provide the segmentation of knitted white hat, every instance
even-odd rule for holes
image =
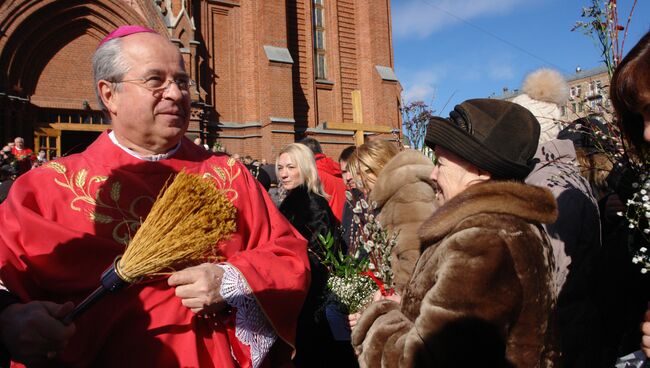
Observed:
[[[548,69],[540,69],[528,75],[524,81],[522,89],[523,93],[512,100],[514,102],[528,109],[536,117],[540,124],[541,129],[539,143],[542,144],[556,138],[558,133],[562,128],[560,119],[561,117],[560,105],[562,105],[568,100],[568,85],[560,73],[554,70]]]

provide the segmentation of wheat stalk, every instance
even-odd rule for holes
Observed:
[[[116,264],[116,272],[126,282],[133,283],[143,278],[171,272],[180,267],[217,259],[219,255],[215,246],[219,241],[227,239],[236,229],[236,209],[223,192],[215,187],[214,183],[197,175],[180,172],[171,184],[159,194],[149,214],[126,249],[125,253]]]

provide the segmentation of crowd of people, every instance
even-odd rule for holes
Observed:
[[[337,161],[325,155],[319,142],[310,136],[280,149],[274,164],[211,150],[200,138],[187,138],[191,83],[178,48],[166,38],[143,26],[122,26],[104,38],[93,55],[95,93],[112,126],[84,151],[46,164],[18,139],[2,150],[2,188],[7,180],[16,181],[0,209],[0,358],[17,366],[111,367],[118,366],[165,367],[609,367],[641,346],[650,357],[650,283],[631,261],[628,245],[648,243],[617,214],[634,191],[628,173],[610,164],[604,177],[595,142],[585,139],[584,128],[601,123],[587,119],[567,126],[560,121],[560,107],[569,96],[561,74],[544,68],[528,75],[516,100],[471,99],[458,104],[447,117],[433,117],[427,127],[425,142],[433,156],[379,138],[343,149]],[[218,261],[207,260],[134,285],[99,302],[72,323],[63,319],[95,287],[103,272],[122,252],[171,175],[183,171],[203,176],[226,194],[237,211],[236,229],[229,239],[215,245]],[[359,224],[354,215],[360,199],[371,204],[372,216],[397,239],[389,257],[395,293],[376,292],[368,306],[347,316],[348,336],[342,339],[333,335],[333,322],[323,307],[330,274],[322,239],[332,239],[331,255],[369,257],[365,252],[350,253]],[[622,60],[612,79],[611,96],[625,142],[627,159],[640,165],[648,162],[650,151],[650,32]]]

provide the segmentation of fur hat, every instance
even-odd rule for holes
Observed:
[[[512,101],[530,110],[540,123],[541,129],[540,139],[539,143],[542,144],[556,138],[558,133],[562,128],[560,120],[561,116],[560,105],[563,105],[568,100],[568,85],[560,73],[551,69],[540,69],[528,75],[524,81],[522,89],[523,93],[514,98]]]
[[[426,144],[433,149],[437,144],[449,150],[477,167],[490,173],[494,179],[506,180],[511,179],[523,179],[529,174],[534,165],[532,159],[537,149],[540,131],[540,127],[538,122],[531,112],[519,105],[508,101],[492,99],[473,99],[464,102],[454,108],[448,119],[435,117],[430,121],[425,139]]]

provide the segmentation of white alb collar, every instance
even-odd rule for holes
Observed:
[[[149,161],[153,162],[167,159],[173,156],[178,150],[180,148],[181,142],[178,143],[175,148],[174,148],[168,152],[160,154],[146,155],[142,155],[124,146],[118,142],[115,136],[114,131],[111,131],[108,135],[112,142],[117,146],[130,155],[138,159],[145,161]]]

